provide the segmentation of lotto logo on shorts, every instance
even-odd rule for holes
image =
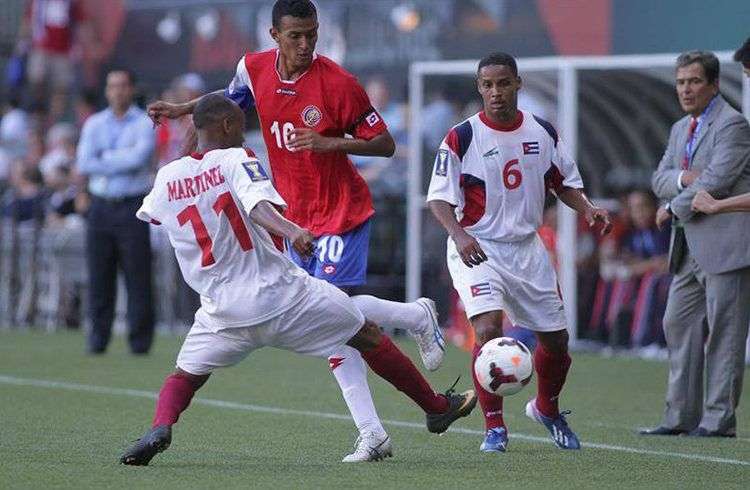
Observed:
[[[366,119],[367,122],[370,127],[374,127],[380,120],[380,118],[377,113],[373,112],[367,116]]]
[[[487,282],[476,284],[470,286],[472,297],[476,297],[480,296],[489,295],[491,294],[491,285]]]

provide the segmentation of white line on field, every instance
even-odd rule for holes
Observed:
[[[117,395],[153,399],[157,399],[157,393],[140,390],[108,387],[48,380],[22,378],[11,376],[0,375],[0,383],[9,385],[24,386],[29,386],[87,392],[110,395]],[[284,415],[294,415],[348,421],[352,421],[349,415],[324,412],[299,410],[248,404],[212,399],[195,398],[192,403],[214,407]],[[597,443],[583,443],[584,447],[629,453],[641,455],[650,455],[733,465],[750,466],[750,461],[739,460],[715,457],[706,455],[653,450]],[[386,425],[418,429],[425,429],[424,424],[394,420],[383,420]],[[513,433],[512,438],[541,443],[550,443],[549,438]],[[459,428],[451,428],[449,432],[472,435],[484,435],[483,431]]]

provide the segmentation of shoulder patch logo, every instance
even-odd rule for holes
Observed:
[[[309,127],[314,127],[318,125],[322,119],[323,115],[319,108],[313,105],[305,107],[301,114],[302,119],[305,125]]]
[[[448,158],[448,149],[439,149],[437,157],[435,167],[435,175],[440,176],[447,176]]]
[[[260,165],[259,161],[255,160],[253,161],[243,162],[242,165],[248,175],[253,182],[257,182],[267,180],[269,180],[264,168]]]
[[[381,120],[379,116],[376,112],[371,112],[365,119],[367,123],[370,127],[374,127]]]

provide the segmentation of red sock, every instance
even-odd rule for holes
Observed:
[[[482,409],[484,416],[486,429],[501,427],[505,426],[503,418],[503,398],[485,390],[479,383],[473,368],[476,359],[482,346],[475,344],[472,353],[472,361],[471,368],[472,376],[479,403]]]
[[[382,341],[378,346],[367,352],[361,353],[364,359],[373,371],[409,397],[427,413],[443,413],[448,410],[449,405],[446,397],[435,393],[427,381],[417,369],[409,358],[405,356],[387,336],[382,336]]]
[[[567,373],[571,364],[571,359],[567,352],[562,354],[552,353],[544,349],[543,345],[538,344],[534,353],[534,364],[538,378],[538,385],[536,401],[536,407],[545,416],[554,418],[559,415],[558,398],[565,382]]]
[[[172,374],[166,378],[164,383],[160,391],[156,406],[152,427],[163,425],[172,425],[177,422],[179,416],[188,406],[197,388],[193,384],[190,379],[179,374]]]

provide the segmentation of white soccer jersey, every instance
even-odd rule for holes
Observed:
[[[254,325],[282,313],[304,297],[307,275],[283,255],[268,232],[249,218],[248,214],[261,200],[285,207],[285,201],[279,196],[260,163],[251,151],[240,148],[212,150],[203,155],[194,154],[179,159],[161,168],[156,176],[154,187],[145,199],[136,217],[165,227],[185,280],[201,297],[201,307],[196,314],[196,320],[211,328],[218,329]]]
[[[494,124],[481,112],[452,128],[438,150],[427,197],[428,201],[441,200],[456,206],[456,217],[464,228],[474,237],[507,242],[518,241],[534,233],[541,224],[546,192],[552,190],[558,193],[565,188],[583,188],[581,177],[573,160],[566,152],[552,125],[529,112],[521,111],[522,117],[519,123],[509,128],[501,128]]]

